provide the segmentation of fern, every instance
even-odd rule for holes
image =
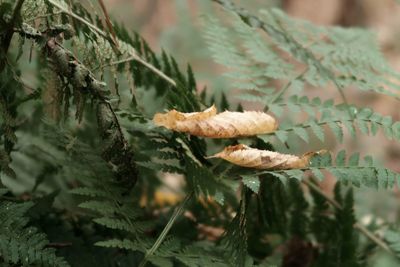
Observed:
[[[226,27],[222,26],[220,22],[215,18],[207,17],[205,21],[205,37],[208,42],[210,50],[216,62],[224,65],[230,70],[225,75],[234,80],[233,86],[244,91],[238,96],[245,101],[266,99],[273,91],[272,89],[266,89],[267,84],[273,79],[283,79],[288,76],[293,76],[293,66],[279,58],[274,51],[263,42],[259,33],[252,29],[241,21],[237,16],[233,16],[233,32]],[[236,47],[236,43],[232,43],[232,36],[239,36],[243,41],[240,47]]]
[[[224,258],[221,258],[221,254],[223,251],[218,250],[212,245],[205,242],[198,243],[188,246],[182,250],[180,254],[176,256],[176,259],[181,262],[187,266],[194,266],[198,267],[203,266],[219,266],[217,267],[229,266]],[[207,254],[207,257],[202,256]]]
[[[340,264],[346,266],[357,266],[356,257],[357,252],[356,249],[357,245],[357,241],[353,226],[356,222],[353,209],[354,201],[351,187],[345,195],[344,200],[340,195],[340,183],[337,183],[335,190],[335,197],[336,201],[342,205],[342,209],[336,211],[335,215],[337,222],[340,222],[339,236],[338,239],[341,245],[338,253],[340,256]]]
[[[65,267],[70,265],[62,258],[57,256],[54,249],[46,247],[49,243],[44,234],[39,232],[37,228],[28,225],[29,221],[28,217],[24,217],[27,212],[33,205],[28,202],[19,204],[8,201],[0,201],[0,217],[4,218],[0,223],[0,261],[11,266],[12,264],[16,265],[17,264],[25,266],[33,265],[48,266],[60,266]]]
[[[231,261],[233,265],[240,266],[245,266],[247,254],[247,235],[246,231],[247,213],[247,207],[249,199],[249,195],[247,190],[244,189],[241,201],[239,205],[239,208],[235,216],[232,220],[226,231],[222,240],[224,246],[228,247],[230,252],[229,257],[233,257]]]
[[[353,193],[351,188],[347,191],[344,197],[342,196],[341,183],[337,183],[335,190],[335,200],[342,208],[335,208],[334,215],[333,217],[329,217],[323,214],[327,214],[329,207],[323,204],[319,199],[320,195],[314,193],[313,195],[314,201],[319,201],[318,207],[315,211],[317,216],[312,226],[317,228],[316,235],[317,241],[328,245],[319,249],[320,256],[314,266],[325,266],[323,265],[334,266],[338,265],[345,266],[359,266],[356,248],[359,241],[358,235],[354,230],[353,225],[355,222],[353,206]],[[333,236],[329,233],[335,232]],[[332,261],[327,260],[331,257]]]
[[[291,220],[289,228],[290,228],[290,234],[301,239],[305,239],[308,231],[308,224],[309,224],[307,215],[305,213],[308,208],[308,204],[304,197],[304,196],[299,183],[294,179],[290,179],[290,194],[293,198],[291,202],[292,204]]]
[[[130,207],[130,202],[128,196],[125,196],[126,189],[120,181],[110,180],[113,174],[98,153],[93,153],[92,149],[83,143],[61,131],[49,127],[46,131],[49,140],[53,140],[61,150],[70,154],[65,159],[64,163],[70,166],[78,172],[76,174],[88,181],[82,180],[86,186],[76,188],[71,190],[71,193],[89,198],[78,205],[82,208],[93,211],[95,214],[94,222],[105,227],[127,233],[132,236],[127,242],[137,243],[137,247],[143,249],[148,246],[147,241],[143,239],[142,233],[153,226],[148,221],[140,220],[142,214],[139,209],[135,210]],[[121,247],[124,241],[117,239],[113,239],[109,241],[101,241],[96,243],[97,245],[111,247]],[[59,146],[60,140],[64,140],[65,146]],[[73,159],[80,158],[78,162]]]
[[[293,79],[305,81],[314,86],[323,86],[330,80],[340,91],[344,86],[354,85],[361,90],[372,90],[395,97],[398,89],[395,83],[390,82],[390,78],[384,77],[388,74],[394,79],[398,78],[397,74],[388,66],[378,49],[374,39],[367,31],[348,29],[319,27],[307,22],[290,18],[278,10],[261,10],[262,19],[249,14],[246,10],[235,7],[229,0],[215,0],[227,9],[238,15],[243,22],[252,27],[261,29],[269,36],[275,47],[289,54],[298,61],[306,65],[306,70]],[[385,87],[390,86],[390,91]]]
[[[393,139],[398,140],[400,136],[400,125],[398,121],[394,122],[390,116],[384,116],[368,108],[361,109],[343,104],[335,105],[331,99],[323,102],[318,98],[310,100],[306,97],[301,97],[293,96],[285,103],[280,105],[272,106],[271,110],[277,113],[281,113],[281,107],[284,107],[293,112],[305,111],[309,116],[308,121],[300,124],[290,125],[286,125],[279,130],[271,134],[275,136],[280,142],[285,143],[289,138],[289,133],[292,133],[307,143],[310,141],[309,130],[322,142],[324,143],[326,131],[324,125],[329,128],[339,142],[343,142],[344,127],[354,139],[356,136],[356,129],[358,128],[362,134],[375,136],[380,129],[389,140]]]
[[[384,233],[384,239],[388,244],[388,245],[392,251],[393,251],[395,256],[398,258],[400,258],[399,249],[400,249],[399,245],[400,237],[398,232],[393,230],[386,230]]]
[[[364,30],[316,26],[308,22],[292,18],[277,9],[263,10],[257,17],[225,0],[214,0],[227,10],[224,20],[208,13],[204,19],[204,35],[214,60],[226,67],[225,77],[230,78],[233,91],[198,90],[197,70],[188,65],[182,68],[173,54],[163,51],[156,53],[140,35],[115,22],[110,22],[102,1],[100,10],[95,3],[59,0],[2,0],[0,4],[0,166],[2,174],[0,188],[0,262],[7,266],[67,266],[77,264],[103,266],[279,266],[361,266],[374,256],[376,246],[398,254],[396,234],[394,230],[380,236],[382,225],[373,233],[357,221],[354,210],[353,187],[394,188],[400,174],[386,168],[371,158],[340,151],[334,158],[329,153],[312,158],[311,166],[301,169],[260,171],[240,168],[222,161],[210,160],[207,156],[227,146],[242,143],[262,149],[278,150],[280,143],[300,149],[319,138],[318,146],[325,145],[328,140],[343,142],[346,130],[351,136],[384,134],[387,140],[400,140],[400,124],[391,117],[349,103],[343,91],[350,86],[397,98],[399,75],[390,68],[379,51],[374,35]],[[250,101],[274,114],[280,123],[279,130],[271,134],[231,140],[209,140],[156,127],[151,119],[155,112],[174,109],[183,112],[197,112],[214,103],[221,110],[240,110]],[[332,83],[342,96],[342,101],[306,97],[307,89],[320,90]],[[319,182],[327,176],[335,176],[337,183],[332,197],[319,188]],[[45,209],[33,208],[31,200],[55,197],[54,205]],[[165,191],[173,191],[172,201],[158,201]],[[37,78],[32,80],[24,63],[29,60]],[[63,235],[70,243],[48,243]],[[237,97],[243,103],[232,103],[232,97]],[[35,218],[29,221],[27,211]]]
[[[323,179],[325,174],[321,171],[328,171],[343,183],[346,184],[351,184],[358,187],[363,186],[374,188],[392,188],[399,180],[399,175],[396,173],[377,164],[370,156],[366,156],[363,163],[360,165],[358,153],[353,154],[349,157],[347,163],[346,160],[345,151],[343,150],[336,155],[334,166],[330,154],[323,156],[318,160],[314,161],[311,167],[304,169],[261,172],[257,174],[270,174],[284,181],[288,178],[302,179],[307,172],[309,171],[319,179]]]

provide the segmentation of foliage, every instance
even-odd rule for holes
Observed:
[[[204,19],[204,36],[214,60],[227,68],[226,76],[239,91],[237,110],[250,101],[256,102],[275,115],[280,123],[279,129],[271,133],[247,138],[211,140],[156,127],[151,119],[155,113],[173,109],[183,112],[197,112],[213,104],[222,110],[234,110],[230,95],[203,90],[199,95],[194,69],[189,65],[183,69],[177,62],[178,53],[170,55],[165,51],[157,54],[140,35],[115,22],[107,25],[108,15],[91,11],[95,4],[77,1],[51,0],[0,0],[0,171],[0,263],[6,266],[312,266],[369,266],[376,251],[387,251],[399,260],[399,235],[395,225],[367,226],[358,221],[354,207],[354,192],[365,187],[390,190],[399,180],[399,174],[367,156],[360,160],[360,153],[338,152],[334,158],[328,153],[314,157],[310,166],[299,169],[257,171],[238,167],[207,157],[227,146],[242,143],[260,149],[273,150],[298,148],[313,141],[315,135],[322,150],[327,148],[328,140],[343,142],[346,130],[354,139],[357,134],[375,135],[381,130],[388,140],[400,140],[400,123],[371,109],[350,104],[342,92],[350,86],[398,99],[398,74],[390,68],[379,51],[374,36],[365,30],[315,26],[311,23],[294,19],[276,9],[263,10],[259,18],[225,0],[214,1],[226,11],[221,17],[206,15]],[[307,88],[327,90],[332,84],[343,97],[341,104],[330,99],[308,98]],[[332,197],[321,190],[319,181],[334,176],[337,181]],[[301,120],[288,112],[305,115]],[[167,176],[177,182],[171,185]]]
[[[35,227],[28,226],[29,220],[25,217],[25,213],[33,206],[31,202],[15,203],[8,201],[2,201],[0,208],[0,214],[3,219],[0,225],[1,232],[0,237],[0,254],[2,258],[2,262],[8,266],[17,265],[28,266],[32,265],[49,266],[61,266],[63,267],[70,266],[65,260],[60,257],[57,257],[53,248],[47,248],[48,242],[44,234],[39,232]]]

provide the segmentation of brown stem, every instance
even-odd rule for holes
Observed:
[[[107,26],[111,34],[114,45],[118,48],[119,46],[114,29],[113,28],[110,18],[104,3],[103,0],[98,0],[99,3],[104,14]]]

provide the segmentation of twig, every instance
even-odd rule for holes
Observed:
[[[175,87],[176,87],[176,82],[172,79],[166,75],[161,71],[142,59],[136,55],[135,54],[131,54],[131,56],[125,59],[123,59],[106,64],[99,66],[93,69],[93,71],[97,70],[98,69],[110,66],[112,66],[128,62],[133,61],[137,61],[141,63],[141,64],[145,66],[152,71]]]
[[[165,239],[169,231],[173,225],[176,220],[182,213],[186,204],[190,200],[194,193],[192,190],[179,205],[175,210],[173,214],[169,220],[167,224],[153,245],[146,253],[145,256],[139,265],[139,267],[143,267],[147,264],[148,260],[154,253]]]
[[[45,247],[61,248],[68,247],[72,246],[72,242],[55,242],[53,243],[48,243]]]
[[[103,31],[99,28],[88,21],[79,16],[74,13],[67,10],[62,6],[53,0],[48,0],[51,4],[58,8],[64,13],[69,15],[77,20],[82,23],[86,25],[90,28],[95,32],[97,33],[108,40],[110,39],[108,34]],[[154,66],[142,59],[137,53],[134,49],[135,53],[130,53],[131,59],[131,60],[135,60],[137,61],[162,78],[175,87],[177,86],[176,82]]]
[[[118,49],[119,46],[114,29],[113,28],[110,18],[104,3],[103,0],[98,0],[99,3],[104,14],[107,26],[111,34],[113,42]]]
[[[95,25],[84,19],[80,16],[77,15],[71,11],[66,9],[61,5],[55,1],[53,0],[48,0],[48,2],[59,9],[60,9],[61,12],[69,15],[78,21],[86,25],[95,32],[107,39],[110,37],[103,31]]]
[[[370,231],[368,229],[358,222],[357,222],[352,226],[355,228],[380,247],[386,251],[391,254],[395,254],[394,253],[390,247],[382,240],[377,236]],[[324,192],[322,191],[320,187],[307,180],[303,179],[302,182],[303,183],[323,197],[333,206],[338,209],[343,209],[343,207],[335,200]]]
[[[177,86],[176,82],[161,71],[149,63],[147,62],[137,55],[133,54],[131,54],[132,59],[137,61],[162,78],[175,87]]]

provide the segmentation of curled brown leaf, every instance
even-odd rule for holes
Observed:
[[[240,143],[239,145],[231,146],[227,147],[222,151],[208,158],[221,158],[226,160],[234,164],[245,167],[259,169],[272,169],[276,170],[293,169],[304,168],[308,166],[311,159],[314,155],[324,153],[327,151],[323,150],[316,152],[309,152],[305,154],[300,157],[293,155],[287,154],[283,154],[276,152],[265,150],[261,150],[249,147]]]
[[[153,119],[155,124],[175,131],[188,133],[197,136],[213,138],[229,138],[249,136],[270,133],[276,130],[278,125],[275,119],[271,116],[263,112],[252,111],[236,112],[227,111],[217,114],[217,111],[214,105],[202,112],[186,113],[182,113],[175,110],[172,110],[166,113],[156,113]]]

